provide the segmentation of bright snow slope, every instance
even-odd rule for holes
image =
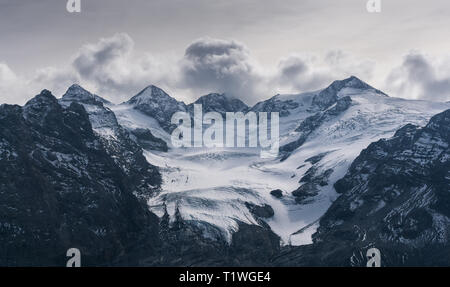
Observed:
[[[238,222],[259,224],[246,207],[245,202],[250,202],[258,205],[269,204],[276,214],[266,221],[273,231],[281,237],[283,244],[301,245],[311,243],[311,236],[317,228],[317,221],[325,212],[337,196],[333,187],[334,182],[343,176],[351,163],[362,150],[375,140],[392,136],[397,129],[408,123],[424,125],[431,116],[449,108],[450,104],[407,100],[389,97],[372,89],[347,87],[338,91],[338,97],[351,96],[352,104],[345,112],[322,123],[308,138],[306,142],[283,161],[276,159],[260,159],[258,150],[250,149],[179,149],[171,148],[167,153],[145,150],[145,156],[150,163],[159,167],[163,177],[163,192],[148,201],[150,209],[161,217],[166,209],[173,221],[176,207],[185,220],[192,220],[205,228],[204,235],[212,237],[223,236],[229,241],[233,232],[238,229]],[[284,107],[289,111],[280,118],[280,138],[283,144],[294,140],[298,134],[295,130],[305,118],[318,112],[311,107],[312,99],[321,91],[292,95],[278,95],[269,100]],[[312,165],[306,159],[324,153],[328,153],[315,165],[319,171],[333,169],[326,186],[321,186],[319,194],[304,204],[297,204],[291,192],[300,186],[299,180]],[[115,114],[120,124],[127,128],[149,128],[154,135],[167,141],[170,147],[170,135],[162,129],[155,119],[138,111],[130,104],[125,103],[120,105],[107,105]],[[283,197],[278,199],[270,195],[270,190],[283,189]],[[263,103],[255,105],[252,110],[259,111]]]

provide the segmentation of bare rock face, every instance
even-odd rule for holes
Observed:
[[[250,202],[246,202],[246,205],[250,212],[256,216],[258,218],[270,218],[274,216],[274,212],[273,208],[269,205],[265,204],[261,206],[249,203]]]
[[[275,189],[277,190],[273,190],[269,193],[273,196],[277,198],[279,198],[283,197],[283,191],[279,189]]]
[[[135,138],[135,140],[138,144],[140,146],[145,149],[149,150],[153,150],[166,152],[168,151],[168,147],[166,142],[154,136],[149,129],[146,129],[138,128],[130,131],[131,135]]]

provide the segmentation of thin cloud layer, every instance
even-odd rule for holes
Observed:
[[[134,42],[128,34],[121,33],[109,38],[104,38],[94,44],[89,44],[82,47],[72,63],[72,67],[80,79],[82,83],[86,82],[95,89],[98,93],[103,94],[115,101],[125,100],[132,96],[130,93],[136,91],[153,82],[159,82],[165,75],[165,69],[159,69],[159,63],[149,55],[140,56],[136,56],[134,52]]]
[[[283,59],[279,62],[275,85],[281,89],[288,89],[292,92],[316,90],[322,88],[336,79],[342,79],[354,75],[366,80],[372,79],[375,67],[375,63],[369,60],[358,59],[347,54],[339,50],[333,50],[321,57],[314,54],[293,54]]]
[[[23,85],[18,77],[6,63],[0,62],[0,96],[2,101],[0,104],[4,102],[11,103],[21,103],[20,95],[22,94],[22,89]]]
[[[445,63],[439,63],[432,59],[428,58],[424,55],[417,52],[412,52],[405,56],[401,65],[392,71],[387,80],[387,86],[391,87],[394,93],[407,98],[431,100],[432,101],[446,101],[450,100],[450,70]]]
[[[331,82],[333,79],[331,74],[323,68],[321,69],[316,61],[316,59],[299,55],[291,55],[281,60],[278,65],[278,72],[275,78],[275,85],[281,88],[286,87],[290,92],[301,91],[316,90]]]
[[[78,83],[95,93],[114,102],[123,102],[148,85],[153,84],[161,87],[180,100],[191,102],[200,96],[210,92],[218,92],[239,98],[249,104],[266,99],[277,93],[295,93],[320,89],[337,79],[343,79],[353,74],[368,82],[382,83],[383,79],[376,79],[375,74],[376,66],[373,61],[356,57],[339,50],[328,51],[325,55],[301,53],[292,54],[280,60],[276,67],[262,67],[243,43],[232,40],[201,38],[188,45],[183,56],[179,58],[157,56],[150,54],[136,54],[134,40],[124,32],[83,46],[70,59],[67,65],[59,68],[48,67],[37,70],[29,80],[15,74],[6,63],[0,62],[0,90],[2,102],[21,104],[44,88],[49,89],[57,96],[61,96],[71,84]],[[389,75],[384,88],[393,96],[441,101],[449,100],[450,80],[445,63],[437,64],[419,53],[411,53],[406,56],[400,66],[395,68]]]
[[[180,87],[190,89],[199,93],[216,92],[224,93],[230,96],[252,101],[255,98],[257,98],[263,78],[258,71],[257,65],[251,58],[249,50],[242,44],[234,41],[230,41],[207,38],[196,40],[186,50],[184,58],[181,63],[181,78]]]

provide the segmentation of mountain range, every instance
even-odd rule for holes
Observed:
[[[22,106],[3,104],[0,108],[0,266],[64,266],[66,249],[79,248],[85,265],[118,266],[365,266],[365,251],[372,247],[380,248],[383,264],[390,266],[421,265],[450,265],[448,242],[450,235],[450,103],[444,103],[393,98],[353,76],[343,80],[338,80],[321,90],[298,94],[278,95],[252,106],[224,94],[210,93],[189,104],[177,100],[152,84],[122,104],[114,104],[74,84],[59,100],[46,89]],[[204,112],[280,112],[280,156],[263,160],[254,148],[174,148],[169,135],[175,127],[171,122],[171,115],[179,111],[193,113],[193,104],[202,104]]]

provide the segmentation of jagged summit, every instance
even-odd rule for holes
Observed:
[[[168,100],[176,100],[170,96],[162,89],[154,85],[149,85],[125,103],[134,104],[139,104],[143,102],[153,101],[160,102],[167,99]]]
[[[30,106],[45,102],[47,103],[56,102],[56,99],[50,91],[46,89],[44,89],[37,95],[31,99],[27,102],[26,102],[25,106]]]
[[[341,80],[337,80],[332,83],[331,86],[336,87],[339,89],[343,88],[344,87],[348,87],[362,89],[374,89],[371,86],[355,76],[349,76],[351,77]]]
[[[220,100],[224,101],[228,97],[223,93],[211,93],[204,95],[198,98],[195,102],[195,103],[207,101]]]
[[[83,87],[78,84],[75,83],[71,85],[68,90],[77,91],[83,91],[87,92],[88,91],[83,88]]]
[[[105,99],[101,97],[91,93],[78,84],[74,84],[72,85],[71,85],[63,96],[61,101],[72,101],[84,103],[89,104],[96,104],[101,103],[106,104],[111,103]]]
[[[350,88],[364,90],[369,90],[373,91],[378,94],[385,96],[389,96],[388,95],[381,91],[373,87],[355,76],[349,76],[351,77],[341,80],[337,80],[332,83],[327,89],[334,89],[335,91],[339,91],[345,88]]]
[[[48,97],[52,98],[53,96],[51,92],[52,91],[46,90],[48,89],[43,89],[38,96],[41,96]]]
[[[60,107],[56,98],[52,94],[49,90],[45,89],[41,91],[42,92],[31,99],[24,105],[23,110],[23,116],[27,119],[29,119],[37,123],[43,123],[48,116],[53,116],[61,111],[61,107]]]
[[[174,113],[180,111],[186,111],[186,107],[185,103],[177,100],[169,95],[159,87],[152,85],[150,85],[126,102],[123,104],[131,105],[135,109],[140,111],[143,113],[156,119],[162,128],[167,131],[170,131],[173,125],[171,123],[171,118]]]
[[[322,109],[327,108],[338,101],[339,96],[346,96],[342,93],[345,88],[360,90],[366,92],[372,92],[379,95],[387,97],[387,95],[381,91],[372,87],[368,84],[358,78],[354,76],[352,76],[343,80],[336,80],[326,88],[318,93],[313,99],[312,104]]]
[[[210,93],[199,98],[192,104],[188,105],[188,110],[192,110],[194,104],[202,104],[203,112],[209,112],[213,111],[221,113],[230,112],[239,112],[248,110],[249,107],[243,102],[237,98],[229,97],[225,94],[214,93]]]
[[[387,95],[381,91],[369,85],[355,76],[350,76],[349,78],[334,81],[330,85],[323,89],[316,91],[305,92],[296,94],[277,94],[271,98],[257,103],[250,109],[253,111],[279,112],[281,117],[286,117],[293,114],[297,114],[305,111],[306,110],[313,112],[324,110],[337,103],[338,99],[347,96],[352,96],[356,93],[359,94],[372,94],[387,97]]]

